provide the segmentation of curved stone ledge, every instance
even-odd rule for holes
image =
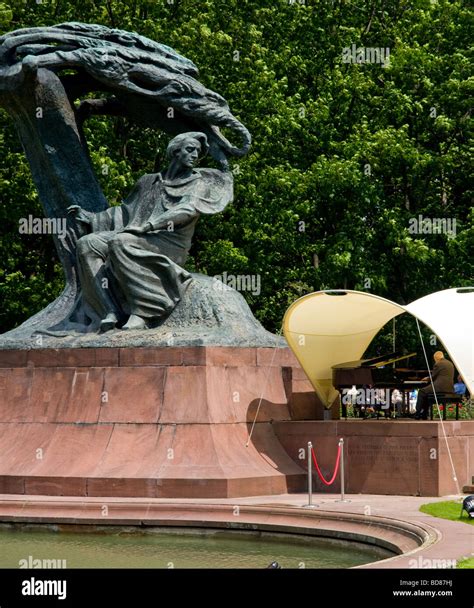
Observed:
[[[362,543],[382,548],[393,553],[394,557],[372,563],[374,567],[384,562],[408,555],[422,548],[426,548],[439,540],[439,535],[435,529],[425,525],[402,521],[394,518],[324,510],[272,505],[238,505],[238,516],[234,515],[236,505],[229,504],[147,501],[106,498],[90,498],[83,500],[69,498],[29,497],[25,499],[4,496],[0,503],[0,522],[103,526],[110,525],[152,527],[192,527],[237,530],[247,530],[321,537]],[[108,517],[101,516],[105,503],[108,509]]]

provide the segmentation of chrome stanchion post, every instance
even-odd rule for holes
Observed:
[[[341,449],[341,502],[344,502],[345,479],[345,473],[344,452],[344,439],[340,437],[339,445]]]
[[[312,443],[308,441],[308,505],[309,507],[313,506],[312,503],[312,461],[311,457]]]
[[[350,500],[345,499],[345,470],[344,447],[344,439],[340,438],[339,442],[339,446],[341,450],[340,480],[341,488],[341,498],[335,502],[350,502]]]
[[[312,505],[312,452],[312,443],[309,441],[307,445],[308,457],[308,504],[303,506],[307,508],[314,508],[318,505]]]

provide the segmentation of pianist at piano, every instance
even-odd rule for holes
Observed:
[[[435,390],[438,393],[454,393],[454,380],[455,368],[451,361],[445,358],[443,351],[436,351],[433,356],[435,363],[431,375],[431,382],[419,390],[418,394],[415,419],[427,419],[428,401],[428,395],[433,394]],[[430,377],[425,377],[424,381],[430,381]]]

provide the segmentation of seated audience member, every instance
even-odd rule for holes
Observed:
[[[459,395],[461,396],[465,396],[466,392],[466,386],[463,381],[461,375],[458,375],[458,380],[454,385],[454,392]]]

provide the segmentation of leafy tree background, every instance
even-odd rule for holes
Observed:
[[[207,274],[261,274],[261,295],[244,294],[256,316],[270,331],[278,329],[287,306],[298,297],[314,290],[341,288],[366,290],[404,304],[439,289],[473,284],[474,216],[470,171],[472,167],[471,108],[473,81],[471,66],[472,14],[463,0],[369,0],[353,3],[346,0],[112,0],[41,0],[0,2],[0,31],[72,21],[95,23],[137,32],[170,46],[197,64],[203,84],[225,96],[233,113],[250,129],[254,140],[250,155],[235,164],[236,200],[222,215],[201,219],[187,268]],[[19,218],[43,215],[21,146],[7,113],[0,111],[1,156],[0,161],[0,331],[10,330],[50,302],[62,289],[62,274],[51,237],[18,235]],[[93,117],[87,124],[87,135],[96,172],[111,205],[120,202],[140,175],[161,165],[168,137],[156,131],[142,131],[120,118]],[[456,218],[456,236],[409,234],[409,219],[417,216]],[[390,65],[342,63],[342,49],[351,45],[390,48]],[[408,348],[417,338],[408,320],[400,323],[400,338]],[[391,328],[386,328],[375,349],[390,350]]]

